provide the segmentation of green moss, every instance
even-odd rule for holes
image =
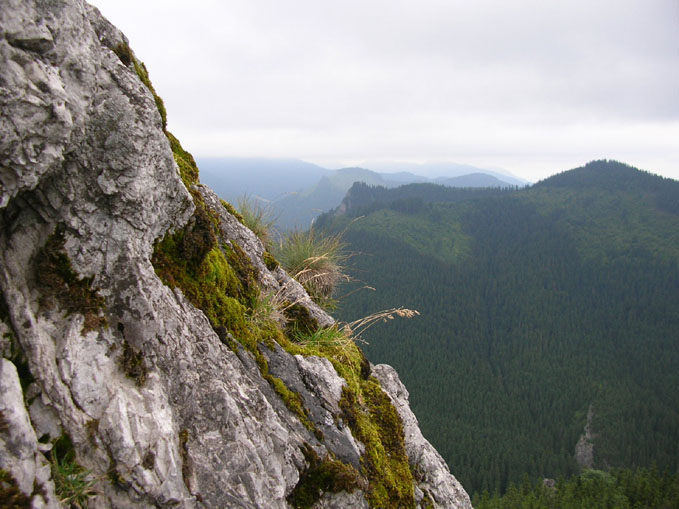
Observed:
[[[170,144],[174,158],[179,168],[182,180],[187,189],[191,190],[193,186],[199,183],[199,171],[194,158],[190,153],[183,149],[178,139],[169,132],[165,132]],[[194,201],[196,197],[194,194]]]
[[[357,471],[351,466],[326,456],[322,461],[310,445],[305,443],[301,449],[309,465],[301,474],[299,482],[287,498],[290,505],[297,509],[307,509],[312,507],[320,498],[324,492],[336,493],[342,491],[351,492],[360,485],[360,477]]]
[[[124,341],[123,346],[123,353],[120,360],[122,369],[127,376],[135,380],[137,386],[140,387],[144,386],[146,382],[148,374],[148,368],[142,352],[132,348],[127,341]]]
[[[267,251],[264,251],[263,258],[265,264],[267,268],[271,271],[272,271],[279,267],[280,265],[279,263],[271,253]]]
[[[340,406],[343,418],[352,431],[353,435],[365,445],[365,452],[361,460],[363,473],[369,481],[367,496],[371,507],[414,507],[413,477],[405,450],[403,427],[399,416],[391,401],[375,379],[365,376],[366,368],[365,356],[357,345],[351,341],[337,342],[323,342],[299,344],[284,340],[281,344],[291,354],[314,355],[328,358],[338,373],[347,381],[347,385],[343,390]]]
[[[244,224],[244,219],[240,213],[228,202],[222,199],[221,198],[221,203],[226,210],[232,215],[242,224]]]
[[[64,249],[64,234],[62,228],[57,228],[55,232],[49,237],[45,245],[34,257],[33,263],[36,282],[39,284],[42,295],[39,301],[40,305],[49,309],[53,306],[54,300],[58,302],[61,308],[66,310],[67,314],[80,313],[85,317],[82,333],[85,333],[107,325],[107,318],[101,314],[105,305],[105,301],[91,286],[93,278],[81,278],[73,270],[69,259]]]
[[[366,449],[362,459],[362,468],[369,481],[368,499],[372,507],[415,507],[412,475],[405,450],[402,423],[388,396],[383,392],[376,380],[361,380],[359,391],[345,386],[340,404],[345,419],[355,437],[363,443]]]
[[[150,80],[148,71],[145,65],[132,56],[132,61],[134,65],[135,71],[142,82],[149,90],[152,94],[156,106],[161,117],[163,130],[166,130],[167,126],[167,113],[162,99],[157,94]]]
[[[23,493],[19,488],[17,481],[9,472],[3,469],[0,469],[0,508],[32,508],[31,498]]]
[[[90,472],[77,463],[73,445],[69,436],[65,433],[53,443],[51,455],[51,466],[56,495],[64,506],[71,507],[87,507],[87,500],[96,494],[94,487],[95,480],[91,479]]]
[[[250,280],[254,269],[248,268],[238,250],[232,246],[222,250],[217,245],[214,223],[202,202],[197,204],[193,218],[185,228],[173,234],[169,234],[155,245],[152,261],[157,274],[165,284],[171,287],[179,287],[190,302],[205,313],[214,328],[224,327],[237,336],[248,335],[249,331],[245,320],[246,304],[257,296],[258,289]]]
[[[240,282],[239,293],[239,301],[251,309],[256,305],[256,301],[259,297],[259,287],[258,283],[259,273],[247,255],[237,243],[231,241],[231,245],[223,245],[223,250],[227,257],[228,263],[234,270]]]
[[[281,379],[270,374],[267,366],[267,372],[263,374],[264,378],[268,381],[275,391],[281,398],[288,409],[295,414],[306,428],[315,433],[316,428],[309,418],[308,411],[304,405],[300,395],[288,388]]]
[[[286,303],[284,309],[284,313],[288,321],[288,332],[293,335],[298,333],[305,334],[312,334],[319,329],[318,321],[310,315],[308,309],[300,304],[294,304]]]
[[[119,42],[113,49],[114,53],[118,56],[123,65],[128,66],[131,64],[134,59],[134,56],[131,49],[128,44],[123,42]]]
[[[268,363],[260,348],[260,343],[267,345],[270,349],[274,347],[274,342],[280,343],[285,340],[280,330],[271,322],[267,325],[262,325],[258,327],[252,327],[250,335],[243,337],[240,342],[254,357],[257,365],[262,376],[271,386],[281,399],[288,409],[297,416],[302,424],[309,430],[318,435],[318,431],[309,417],[308,411],[304,404],[300,395],[294,391],[290,390],[281,379],[271,374],[269,371]]]

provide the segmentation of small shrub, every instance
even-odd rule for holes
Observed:
[[[335,346],[340,346],[348,342],[356,342],[367,343],[361,336],[363,332],[377,323],[393,320],[395,317],[412,318],[419,315],[418,311],[400,307],[377,312],[357,320],[347,323],[339,324],[326,328],[303,329],[299,327],[293,328],[291,332],[291,338],[298,343],[305,344]]]
[[[288,320],[286,313],[286,304],[279,291],[275,293],[271,292],[266,293],[261,292],[253,304],[248,310],[248,316],[250,320],[257,328],[272,322],[278,325],[284,325]]]
[[[294,329],[292,332],[292,339],[299,344],[315,346],[341,346],[347,342],[352,340],[340,329],[336,326],[325,328],[319,328],[309,333],[305,333],[298,329]]]

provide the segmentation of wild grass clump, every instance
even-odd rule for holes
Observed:
[[[55,493],[64,507],[87,508],[88,499],[97,494],[95,489],[96,479],[92,477],[91,473],[76,462],[73,446],[68,436],[64,435],[54,443],[50,457],[52,476],[55,488]]]
[[[238,211],[242,219],[243,224],[256,234],[266,249],[269,249],[271,244],[275,218],[273,218],[271,209],[262,205],[253,198],[247,195],[244,195],[238,198]]]
[[[277,255],[277,259],[291,276],[301,283],[311,298],[318,304],[326,308],[333,308],[337,303],[331,298],[339,281],[348,280],[348,276],[344,272],[344,264],[348,257],[345,249],[347,244],[342,240],[342,234],[331,235],[319,232],[312,227],[306,231],[295,230],[287,234],[281,241]]]
[[[351,322],[336,325],[326,328],[321,328],[311,331],[303,331],[296,329],[292,331],[292,338],[296,343],[311,345],[341,346],[350,342],[368,343],[362,338],[362,334],[369,328],[378,323],[385,322],[392,320],[397,317],[406,318],[412,318],[419,315],[419,311],[400,307],[381,311],[372,314]]]

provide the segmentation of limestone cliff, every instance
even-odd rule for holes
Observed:
[[[471,507],[468,497],[431,445],[422,437],[397,374],[387,366],[371,367],[355,345],[311,345],[290,340],[290,331],[330,327],[334,323],[277,264],[254,235],[211,190],[200,184],[194,161],[165,128],[164,107],[152,88],[145,68],[130,49],[126,38],[92,7],[80,0],[0,0],[0,392],[0,501],[10,506],[66,507],[79,496],[91,507]],[[63,484],[75,478],[81,483],[72,493]],[[272,301],[285,304],[272,311]]]

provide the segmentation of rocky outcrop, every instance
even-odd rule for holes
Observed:
[[[577,463],[582,469],[591,469],[594,465],[594,435],[592,429],[592,423],[594,415],[593,407],[590,403],[588,410],[583,434],[580,437],[575,447],[575,454],[574,456]]]
[[[472,508],[469,497],[462,487],[450,473],[447,465],[441,456],[435,449],[424,437],[419,427],[418,422],[409,405],[409,394],[406,388],[400,380],[396,371],[389,365],[381,364],[373,367],[372,372],[389,395],[403,422],[406,452],[414,475],[416,486],[415,494],[418,502],[424,506],[426,500],[436,507]]]
[[[315,353],[289,341],[284,328],[287,319],[302,327],[330,327],[334,322],[269,256],[260,242],[211,191],[184,172],[191,159],[164,129],[163,108],[125,38],[92,7],[78,0],[48,2],[0,0],[0,351],[0,491],[18,504],[57,507],[61,498],[58,467],[67,461],[93,489],[83,494],[91,507],[365,507],[396,499],[448,507],[469,507],[469,499],[420,433],[396,375],[383,367],[376,370],[396,407],[404,425],[392,419],[386,432],[371,405],[382,401],[354,344],[338,358],[330,348]],[[401,485],[393,485],[366,466],[368,453],[387,454],[388,431],[404,439],[411,470],[399,471]],[[267,295],[284,304],[288,317],[263,316],[253,311]],[[217,302],[198,291],[209,283],[224,292]],[[160,239],[166,249],[186,254],[189,261],[159,256]],[[395,459],[402,443],[393,439]]]

